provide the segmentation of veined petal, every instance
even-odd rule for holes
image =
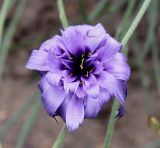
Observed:
[[[46,41],[40,46],[40,50],[43,51],[49,52],[49,50],[55,48],[56,46],[56,42],[55,38],[59,37],[58,36],[57,34],[56,36],[54,36]]]
[[[65,97],[64,100],[58,109],[57,114],[57,115],[61,116],[64,121],[66,122],[66,114],[68,106],[72,98],[73,94],[72,93],[68,93]]]
[[[79,85],[80,82],[78,81],[74,82],[72,82],[70,83],[64,82],[64,89],[67,95],[70,91],[71,92],[74,93],[77,89]]]
[[[30,57],[26,66],[26,68],[35,70],[44,71],[48,71],[50,70],[48,58],[48,53],[42,50],[33,50],[33,51]]]
[[[128,64],[126,62],[126,58],[123,54],[119,53],[117,53],[113,58],[104,64],[105,70],[113,75],[116,79],[127,80],[129,79],[130,75],[130,68]]]
[[[104,28],[101,23],[99,23],[95,26],[93,26],[93,28],[88,32],[88,36],[93,36],[91,37],[95,36],[94,37],[106,36],[107,33],[106,32]]]
[[[88,76],[87,78],[83,76],[81,77],[81,81],[84,82],[85,86],[88,87],[89,87],[90,84],[94,84],[97,83],[96,77],[92,74],[89,74],[89,78]]]
[[[84,89],[83,90],[83,86],[79,85],[79,86],[76,91],[76,94],[78,98],[83,98],[83,100],[86,96],[87,95]]]
[[[99,99],[87,98],[85,101],[85,118],[91,118],[96,117],[101,109],[101,106],[98,100]]]
[[[98,97],[99,102],[101,106],[105,105],[110,99],[111,98],[110,93],[106,90],[108,89],[100,88],[100,93]]]
[[[95,26],[89,31],[88,32],[86,40],[86,44],[88,48],[89,48],[92,53],[98,48],[99,48],[105,45],[106,43],[106,39],[107,35],[106,37],[107,34],[105,30],[101,24],[100,23]]]
[[[98,61],[97,61],[95,62],[94,63],[94,67],[93,72],[94,74],[98,74],[102,72],[104,68],[103,69],[103,64]]]
[[[85,40],[83,36],[79,31],[75,29],[76,30],[64,31],[62,33],[63,42],[65,46],[71,54],[75,56],[76,57],[77,57],[82,54],[84,53],[85,49]]]
[[[62,80],[67,83],[69,82],[70,83],[74,81],[74,80],[78,78],[76,76],[72,76],[74,75],[68,70],[63,70],[62,73],[62,78],[63,76]]]
[[[49,83],[46,79],[45,75],[44,75],[39,82],[38,85],[41,92],[42,93],[47,90],[50,89],[51,85]]]
[[[86,91],[86,92],[88,96],[89,97],[93,98],[97,98],[100,92],[99,87],[99,85],[95,83],[96,84],[91,84],[83,89]]]
[[[65,66],[66,67],[71,70],[73,70],[73,68],[74,62],[69,60],[66,60],[62,59],[61,61]]]
[[[105,48],[105,52],[103,54],[102,58],[102,62],[106,62],[112,58],[116,53],[121,51],[122,47],[122,44],[116,40],[108,34],[107,38],[107,42],[104,48]]]
[[[40,81],[39,85],[40,85],[41,88],[43,93],[42,94],[42,101],[47,112],[50,116],[54,116],[58,108],[62,103],[65,97],[65,94],[63,90],[57,87],[53,86],[52,87],[49,83],[48,85],[47,82],[44,78],[43,80],[45,80],[45,83],[44,81]]]
[[[123,105],[124,103],[124,98],[125,100],[124,96],[125,98],[123,91],[122,85],[120,85],[120,83],[110,74],[106,72],[102,72],[99,78],[98,77],[98,82],[101,87],[107,89],[108,92],[112,95],[116,96],[116,97],[121,104]]]
[[[84,119],[84,106],[83,101],[82,99],[78,99],[74,94],[72,98],[72,99],[69,104],[67,109],[66,118],[66,124],[70,132],[72,132],[76,130],[83,121]]]
[[[46,77],[46,80],[53,86],[58,85],[59,82],[61,78],[61,74],[59,73],[48,72],[45,77]]]

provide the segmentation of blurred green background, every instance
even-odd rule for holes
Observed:
[[[37,83],[39,78],[37,73],[25,69],[25,65],[32,50],[38,49],[41,43],[56,34],[60,34],[61,25],[58,12],[57,4],[55,0],[0,0],[0,140],[4,148],[22,147],[27,148],[49,148],[54,142],[64,122],[58,117],[56,118],[58,121],[49,117],[46,113],[40,102],[40,95],[37,87]],[[160,133],[160,57],[160,0],[152,0],[148,10],[128,44],[128,59],[132,69],[132,75],[128,83],[128,96],[126,102],[126,109],[125,116],[121,119],[117,121],[112,141],[111,148],[160,148],[160,141],[159,137]],[[101,22],[105,28],[111,35],[116,37],[120,41],[124,36],[141,5],[144,0],[64,0],[67,17],[70,25],[83,24],[90,24],[94,25]],[[84,124],[73,134],[67,137],[63,145],[64,148],[102,148],[112,102],[105,106],[96,119],[85,120]]]

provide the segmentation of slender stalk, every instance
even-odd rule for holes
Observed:
[[[16,11],[10,24],[7,31],[6,32],[3,40],[3,44],[0,47],[0,81],[1,83],[1,79],[4,67],[8,52],[9,52],[9,48],[10,48],[14,33],[15,33],[16,27],[23,11],[25,6],[26,0],[21,0],[18,5]]]
[[[152,103],[150,99],[149,89],[148,84],[146,80],[146,74],[147,76],[146,72],[144,60],[139,53],[141,52],[141,50],[140,46],[138,42],[138,40],[136,40],[136,36],[135,38],[134,36],[132,42],[135,48],[134,52],[135,54],[136,60],[135,60],[137,65],[140,72],[141,82],[144,94],[144,99],[145,109],[149,117],[149,115],[152,115],[153,111],[153,107]],[[146,48],[145,50],[147,50]]]
[[[156,31],[156,26],[158,18],[159,2],[158,0],[154,0],[153,2],[152,0],[151,6],[149,10],[148,20],[150,25],[149,26],[150,30],[150,34],[147,35],[152,37],[151,40],[152,38],[151,42],[150,47],[152,50],[152,55],[154,68],[155,74],[156,83],[157,83],[158,92],[160,95],[160,70],[159,65],[160,63],[159,58],[158,54],[159,56],[158,50],[156,36],[155,29]]]
[[[125,47],[127,44],[131,36],[135,30],[139,23],[142,18],[142,17],[147,9],[151,1],[152,0],[145,0],[140,9],[138,13],[133,21],[133,22],[121,42],[123,46],[123,51],[126,55],[127,51]],[[109,123],[107,129],[106,138],[105,136],[104,148],[110,148],[111,141],[114,128],[114,126],[116,121],[115,117],[117,109],[118,111],[118,106],[116,102],[117,102],[115,99],[112,107],[112,111],[110,116]]]
[[[7,16],[8,11],[9,11],[16,2],[18,0],[11,0],[13,1],[8,0],[4,0],[3,3],[2,8],[0,12],[0,51],[1,49],[2,43],[2,39],[4,27],[5,20]]]
[[[144,50],[143,50],[141,55],[142,57],[142,59],[144,59],[150,50],[152,46],[152,43],[157,40],[153,38],[155,38],[155,31],[158,18],[158,14],[157,12],[159,7],[158,3],[159,4],[158,0],[155,0],[151,2],[151,5],[149,10],[148,11],[148,24],[149,24],[147,32],[147,36],[144,46]]]
[[[158,51],[157,42],[154,42],[153,45],[152,55],[153,59],[154,68],[155,74],[156,84],[157,82],[158,93],[160,96],[160,67],[159,69],[160,63],[159,59],[158,55],[159,55]]]
[[[60,148],[63,142],[65,137],[67,136],[69,132],[66,126],[64,126],[59,134],[57,139],[52,147],[53,148]]]
[[[122,40],[122,43],[124,47],[125,47],[128,41],[135,30],[143,16],[147,9],[151,1],[152,0],[145,0],[137,15],[136,16],[136,17],[130,27],[126,34]]]
[[[59,11],[59,15],[63,28],[69,27],[68,26],[68,22],[65,11],[64,7],[63,0],[57,0],[58,9]]]
[[[4,0],[3,3],[2,8],[0,12],[0,48],[1,46],[2,40],[2,36],[3,32],[4,24],[7,14],[7,13],[9,9],[10,4],[10,0]]]
[[[78,0],[79,10],[81,15],[81,19],[82,19],[84,23],[88,23],[88,19],[86,13],[86,9],[85,0]]]
[[[108,1],[109,0],[101,0],[96,6],[92,12],[90,14],[88,18],[89,22],[93,22],[99,15],[103,10],[105,7]]]
[[[113,134],[114,127],[116,120],[115,118],[116,112],[118,108],[118,101],[115,99],[113,103],[112,109],[109,122],[108,125],[107,132],[106,134],[104,147],[110,146],[111,141],[112,137],[112,132]],[[127,9],[125,13],[121,24],[120,23],[120,28],[117,32],[116,34],[116,38],[120,39],[120,41],[123,33],[124,35],[126,28],[127,30],[127,26],[129,26],[130,22],[129,24],[130,17],[132,13],[133,8],[136,1],[132,2],[134,1],[129,1]]]
[[[133,0],[129,1],[127,9],[123,17],[123,18],[122,22],[118,28],[117,35],[116,33],[116,38],[121,39],[122,39],[122,38],[126,32],[122,31],[125,30],[127,30],[130,23],[129,22],[133,9],[136,3],[136,0],[131,1]]]
[[[112,110],[110,115],[109,124],[108,122],[107,132],[105,138],[104,148],[110,148],[111,141],[112,139],[112,135],[114,128],[116,120],[115,115],[116,117],[116,112],[118,108],[119,104],[117,100],[115,99],[113,103]]]
[[[39,96],[38,98],[34,98],[36,99],[33,106],[32,110],[28,118],[23,126],[22,131],[18,139],[18,141],[16,147],[17,148],[23,148],[27,137],[31,129],[31,128],[36,120],[40,111],[41,103],[40,99],[39,101]]]

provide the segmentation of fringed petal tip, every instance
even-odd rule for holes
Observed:
[[[79,127],[80,123],[81,125],[84,119],[84,109],[83,100],[77,98],[76,95],[73,95],[71,100],[67,108],[66,115],[66,123],[67,127],[70,132],[73,132]]]
[[[114,117],[119,119],[123,117],[124,116],[125,108],[125,107],[121,105],[116,114],[116,117]]]

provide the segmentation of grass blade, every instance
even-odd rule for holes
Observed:
[[[58,137],[56,141],[52,147],[53,148],[60,148],[64,140],[64,139],[68,134],[69,133],[67,128],[68,127],[64,126],[58,136]]]
[[[18,139],[18,142],[17,143],[16,148],[23,148],[27,137],[33,125],[37,118],[40,111],[41,103],[40,98],[39,100],[40,96],[37,96],[39,97],[35,98],[35,102],[34,102],[32,110],[28,118],[23,126],[21,133]]]
[[[1,48],[2,40],[3,32],[5,20],[8,12],[9,10],[13,5],[16,1],[17,0],[11,0],[13,1],[8,0],[4,0],[3,3],[2,8],[0,12],[0,46]]]
[[[3,43],[0,50],[0,81],[1,83],[1,79],[5,64],[6,59],[9,51],[9,47],[10,48],[14,33],[15,33],[16,27],[23,11],[25,6],[26,0],[21,0],[18,5],[16,11],[14,15],[11,23],[10,24],[2,42],[3,42]]]
[[[91,23],[98,17],[105,7],[108,1],[109,0],[101,0],[96,6],[93,11],[92,11],[88,17],[89,22],[91,22]]]
[[[139,23],[142,18],[142,17],[147,9],[151,1],[152,0],[145,0],[136,16],[127,32],[122,40],[122,42],[121,42],[123,46],[123,53],[127,54],[127,51],[125,47],[127,44],[131,36],[135,30]],[[115,118],[116,112],[118,109],[118,107],[116,99],[115,99],[113,104],[111,113],[108,126],[107,129],[107,131],[104,144],[104,148],[110,148],[111,141],[114,128],[114,127],[116,120]]]
[[[57,4],[59,12],[59,16],[63,27],[64,28],[68,27],[68,22],[65,11],[64,7],[63,0],[57,0]]]

